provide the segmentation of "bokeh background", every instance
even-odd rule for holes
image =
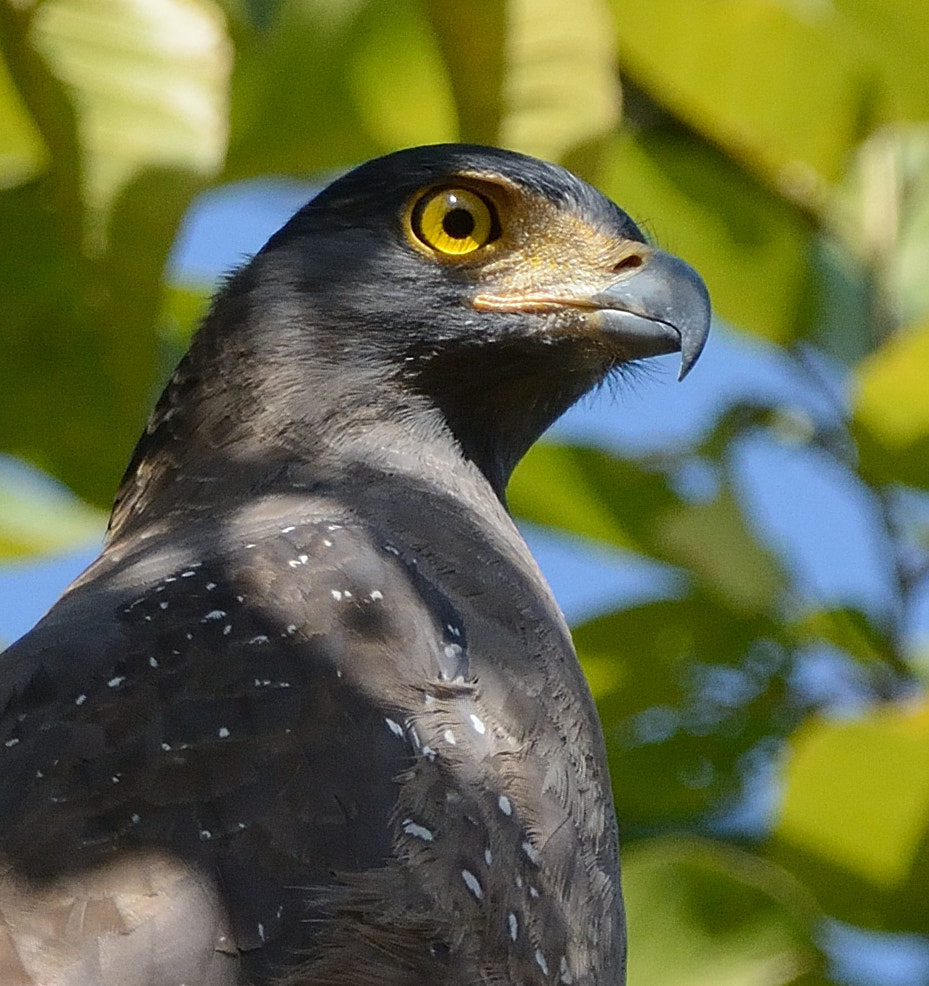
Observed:
[[[604,722],[622,831],[631,939],[630,986],[923,986],[929,983],[929,279],[929,5],[923,0],[106,0],[0,0],[0,636],[8,642],[27,629],[100,545],[110,498],[160,386],[181,354],[217,278],[249,254],[332,173],[399,146],[460,139],[509,147],[563,162],[616,198],[660,245],[683,255],[706,276],[717,314],[713,337],[691,378],[676,385],[672,359],[627,375],[571,412],[529,455],[512,481],[510,502],[568,614]]]

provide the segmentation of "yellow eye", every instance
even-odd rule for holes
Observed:
[[[419,239],[439,253],[451,256],[461,256],[472,252],[484,246],[498,235],[496,218],[488,202],[470,190],[459,188],[449,188],[429,193],[419,201],[413,211],[412,222],[414,232]]]

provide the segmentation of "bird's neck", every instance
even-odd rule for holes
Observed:
[[[162,394],[119,489],[110,525],[110,537],[157,522],[163,525],[234,506],[238,500],[298,487],[321,488],[346,482],[356,464],[365,469],[476,488],[488,484],[501,503],[512,470],[538,435],[594,383],[586,361],[572,365],[572,345],[508,346],[494,341],[492,354],[480,344],[380,353],[373,348],[350,352],[336,327],[314,324],[306,296],[264,305],[246,267],[219,297],[199,334]],[[366,341],[357,328],[350,338]]]
[[[441,412],[421,395],[389,381],[385,373],[370,365],[322,369],[311,360],[269,368],[267,359],[239,349],[237,372],[200,372],[201,355],[195,346],[168,384],[139,443],[118,493],[110,524],[110,539],[144,529],[173,527],[201,517],[228,511],[257,497],[300,491],[322,496],[356,482],[358,477],[388,476],[469,493],[471,499],[495,499],[477,463],[471,461],[451,435]]]
[[[435,407],[463,454],[485,476],[501,501],[505,501],[505,489],[513,470],[531,446],[552,423],[605,376],[606,370],[598,359],[577,358],[577,340],[554,340],[532,345],[520,338],[510,347],[499,341],[492,344],[492,353],[479,344],[454,346],[432,353],[410,372],[413,387],[424,393],[431,406]]]

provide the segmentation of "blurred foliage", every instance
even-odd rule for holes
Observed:
[[[471,0],[0,0],[0,452],[46,471],[76,494],[43,491],[21,467],[0,469],[0,559],[67,546],[98,526],[152,402],[203,306],[202,286],[162,283],[179,222],[198,192],[234,180],[269,174],[313,177],[406,144],[454,139],[501,144],[562,161],[598,184],[705,275],[719,316],[775,346],[808,399],[790,407],[771,398],[720,406],[696,445],[642,456],[543,444],[530,453],[510,488],[514,512],[541,524],[656,559],[677,574],[678,594],[606,613],[577,628],[576,640],[603,716],[624,832],[632,950],[630,986],[828,986],[832,967],[819,946],[829,917],[870,929],[929,933],[929,712],[923,688],[926,641],[913,636],[929,570],[929,5],[911,0]],[[887,605],[860,609],[812,600],[789,555],[756,528],[735,463],[746,440],[810,451],[861,494],[887,565]],[[824,653],[855,682],[854,702],[839,711],[799,686],[804,666]],[[771,816],[740,823],[760,787],[774,790]],[[696,492],[682,478],[695,468],[710,481]]]

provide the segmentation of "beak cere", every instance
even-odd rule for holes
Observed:
[[[703,349],[710,327],[711,310],[709,296],[703,280],[691,266],[674,255],[654,249],[643,266],[625,274],[604,290],[590,296],[589,303],[597,309],[595,317],[601,331],[606,335],[618,337],[629,359],[642,358],[678,351],[682,354],[679,379],[683,379],[692,368]]]

